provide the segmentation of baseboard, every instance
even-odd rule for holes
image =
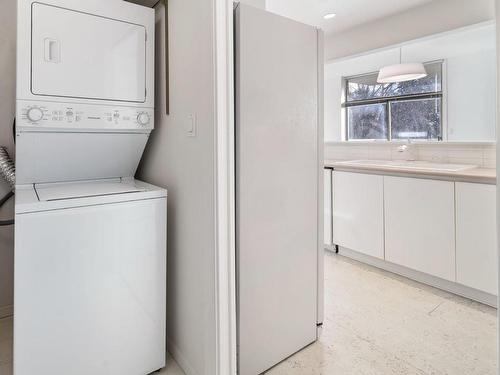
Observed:
[[[13,315],[13,305],[8,305],[6,306],[0,306],[0,318],[3,318],[8,317]]]
[[[349,258],[399,275],[416,281],[469,299],[497,308],[497,296],[472,288],[453,282],[446,280],[411,269],[357,252],[343,247],[339,247],[339,254]]]
[[[335,251],[335,245],[325,244],[324,245],[324,249],[330,251]]]
[[[184,372],[187,375],[199,375],[195,370],[194,368],[178,348],[168,336],[167,339],[167,349],[173,358],[181,368]]]

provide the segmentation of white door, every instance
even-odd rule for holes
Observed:
[[[455,213],[454,182],[411,178],[393,177],[386,177],[384,179],[385,225],[385,260],[451,281],[455,281]]]
[[[19,375],[134,375],[151,373],[165,365],[166,253],[166,199],[162,198],[16,215],[15,254],[14,374]]]
[[[496,226],[496,186],[481,184],[456,182],[456,215],[457,225],[456,229],[457,237],[456,259],[457,267],[457,282],[496,295],[498,291],[497,276],[498,272]]]
[[[318,146],[318,31],[314,28],[240,3],[235,13],[236,29],[236,194],[237,200],[236,223],[238,295],[238,354],[240,375],[258,375],[317,339],[318,248],[323,247],[322,238],[318,238],[322,206],[318,194],[322,187],[323,169],[320,165]]]
[[[32,6],[31,92],[36,95],[134,102],[144,102],[146,94],[146,31],[144,26],[35,2]]]
[[[383,176],[335,171],[333,175],[334,202],[333,227],[333,243],[361,253],[382,259],[384,258],[384,225],[383,202]]]

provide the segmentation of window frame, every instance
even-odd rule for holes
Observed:
[[[406,142],[406,139],[392,139],[392,126],[391,103],[401,101],[406,101],[424,99],[430,99],[441,98],[440,110],[441,116],[441,136],[437,139],[412,139],[412,141],[429,142],[441,142],[447,140],[447,125],[446,121],[447,117],[446,92],[447,87],[446,80],[446,59],[441,59],[424,62],[424,65],[428,65],[441,63],[441,91],[429,93],[413,94],[402,95],[379,98],[374,98],[350,101],[347,101],[348,93],[348,82],[350,79],[377,74],[378,72],[371,72],[341,77],[342,82],[341,85],[342,92],[341,99],[341,121],[343,133],[342,139],[346,142]],[[349,139],[349,122],[347,112],[347,108],[371,104],[385,104],[386,119],[387,127],[387,139],[375,138],[367,139]]]

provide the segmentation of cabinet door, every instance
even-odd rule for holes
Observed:
[[[390,262],[410,268],[448,280],[455,281],[455,241],[454,182],[409,178],[391,177],[384,177],[385,234],[385,259]]]
[[[333,243],[378,258],[384,259],[384,248],[383,227],[384,223],[383,212],[383,176],[333,171],[334,204],[333,235]]]
[[[332,245],[332,169],[324,169],[324,244],[330,246]]]
[[[470,183],[456,183],[456,194],[457,246],[456,250],[457,282],[496,295],[498,291],[497,282],[497,268],[496,211],[496,186]]]

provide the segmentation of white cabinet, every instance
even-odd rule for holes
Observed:
[[[334,201],[333,232],[333,242],[338,245],[378,258],[384,259],[384,243],[383,190],[383,176],[334,171],[333,176]]]
[[[331,191],[327,192],[329,188],[329,173],[325,170],[325,224],[333,207],[332,242],[353,251],[353,256],[357,259],[356,253],[361,253],[385,260],[390,270],[397,266],[403,274],[412,270],[453,282],[458,293],[483,302],[491,300],[481,295],[478,291],[498,296],[498,267],[496,221],[496,185],[446,181],[405,177],[385,176],[351,172],[333,171]],[[439,281],[432,281],[432,285],[442,287]],[[328,239],[325,225],[325,244]],[[326,202],[333,196],[331,204]]]
[[[390,262],[410,268],[451,281],[455,281],[455,229],[454,182],[410,178],[384,177],[385,215],[385,259]]]
[[[457,238],[456,257],[457,282],[467,286],[493,294],[497,294],[497,274],[498,270],[496,232],[496,185],[491,185],[456,182],[456,233]]]
[[[324,244],[328,246],[332,246],[332,169],[324,169]]]

